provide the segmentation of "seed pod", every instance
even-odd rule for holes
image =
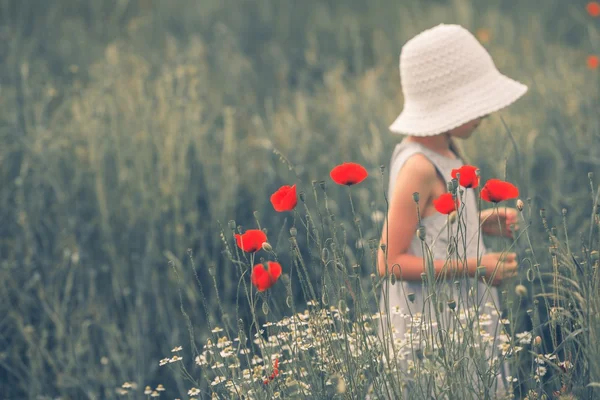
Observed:
[[[236,228],[236,224],[234,220],[230,220],[228,223],[228,226],[230,230],[234,231]]]
[[[414,192],[413,195],[413,199],[415,203],[418,203],[420,199],[420,196],[418,192]]]
[[[412,293],[408,293],[407,297],[410,302],[413,303],[414,303],[416,296],[414,292],[410,292]]]
[[[477,275],[478,277],[482,277],[486,276],[486,267],[484,266],[479,266],[477,269]]]
[[[297,229],[294,227],[293,226],[290,230],[290,233],[291,237],[296,237],[297,233]]]
[[[456,303],[454,299],[452,299],[448,301],[448,306],[450,309],[451,310],[455,310],[456,306]]]

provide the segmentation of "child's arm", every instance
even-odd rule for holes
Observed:
[[[421,216],[427,205],[432,201],[432,189],[438,178],[437,171],[431,162],[422,154],[416,154],[407,160],[398,174],[394,187],[394,191],[391,195],[388,218],[383,228],[381,243],[387,245],[387,263],[384,252],[380,249],[379,254],[378,272],[382,276],[386,274],[386,264],[389,271],[392,272],[392,267],[396,264],[401,265],[401,270],[394,268],[393,273],[400,279],[408,281],[420,281],[424,268],[423,258],[406,253],[415,234],[418,223],[416,204],[413,198],[414,191],[419,193],[419,205]],[[434,267],[436,276],[440,275],[442,271],[450,277],[464,274],[464,271],[455,271],[456,266],[451,266],[444,260],[434,260]],[[467,269],[466,273],[470,276],[474,276],[477,266],[477,259],[467,259]]]

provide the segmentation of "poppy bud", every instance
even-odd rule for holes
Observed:
[[[297,229],[294,227],[293,226],[290,230],[290,233],[291,237],[296,237],[297,233]]]
[[[344,314],[347,312],[347,306],[345,300],[341,299],[343,300],[339,300],[338,305],[338,309],[339,313],[343,315]]]
[[[454,211],[449,214],[449,223],[452,224],[457,221],[457,213],[458,212]]]
[[[415,350],[415,354],[419,360],[423,360],[423,351],[419,348]]]
[[[527,296],[528,291],[526,287],[524,285],[520,284],[515,287],[515,292],[519,297],[523,297]]]
[[[452,299],[448,301],[448,306],[451,310],[455,310],[456,306],[456,303],[454,299]]]
[[[425,241],[426,239],[426,230],[425,226],[420,226],[417,231],[417,234],[420,240]]]
[[[457,178],[453,178],[451,181],[453,186],[452,189],[453,193],[458,188],[459,184],[459,180]]]
[[[534,339],[534,345],[537,346],[541,345],[542,339],[540,336],[536,336]]]
[[[268,252],[272,252],[272,246],[267,242],[263,242],[262,244],[262,248],[263,250]]]
[[[305,193],[304,191],[300,191],[298,195],[301,201],[304,202],[305,202]]]
[[[420,198],[419,194],[418,192],[414,192],[413,195],[413,199],[415,203],[418,203]]]
[[[416,296],[414,292],[410,292],[412,293],[408,293],[407,297],[410,302],[413,303],[414,303],[415,299]]]
[[[516,203],[517,209],[520,211],[522,211],[524,207],[524,203],[523,202],[521,199],[518,199]]]

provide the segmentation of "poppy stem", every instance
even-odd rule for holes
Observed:
[[[356,215],[351,193],[351,188],[352,187],[348,186],[348,193],[352,212],[354,224],[356,227],[358,231],[359,235],[359,242],[358,240],[359,245],[361,252],[360,258],[358,262],[359,266],[361,264],[364,256],[364,247],[362,231],[360,225],[360,223]]]

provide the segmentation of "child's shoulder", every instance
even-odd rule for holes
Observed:
[[[410,154],[407,154],[405,159],[398,172],[398,177],[402,176],[411,179],[417,179],[426,181],[436,179],[437,177],[437,173],[436,168],[432,161],[422,152],[414,152]]]

